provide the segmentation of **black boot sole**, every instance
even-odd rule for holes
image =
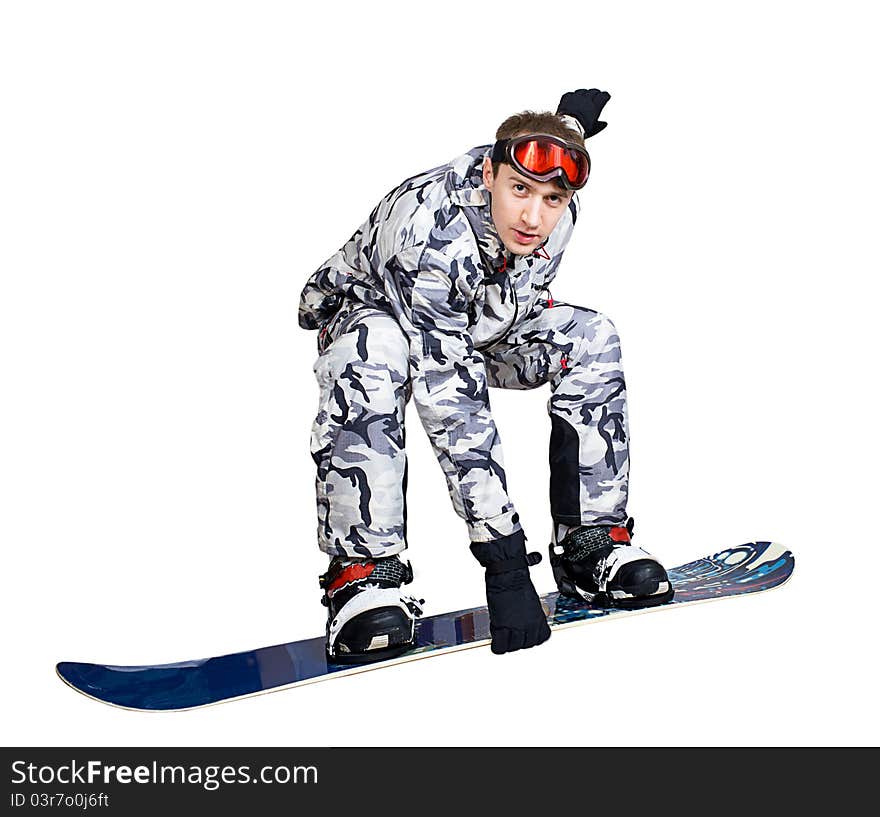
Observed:
[[[414,641],[406,644],[385,648],[373,650],[363,653],[341,653],[335,656],[327,655],[328,663],[344,665],[354,665],[372,663],[390,659],[398,657],[413,649]]]

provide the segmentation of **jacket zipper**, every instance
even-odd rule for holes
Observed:
[[[507,258],[505,254],[500,271],[504,273],[510,286],[515,308],[513,319],[503,334],[498,338],[479,346],[474,347],[479,350],[484,349],[501,342],[507,337],[515,326],[518,315],[518,298],[515,286],[511,280],[508,272],[507,274]]]

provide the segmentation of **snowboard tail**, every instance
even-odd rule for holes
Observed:
[[[162,711],[191,709],[378,668],[490,643],[489,612],[485,606],[426,617],[416,622],[416,646],[398,657],[359,665],[330,663],[327,659],[324,636],[216,657],[163,665],[121,666],[71,662],[60,662],[55,669],[63,681],[81,693],[105,703],[134,710]],[[635,610],[596,607],[553,591],[540,597],[552,630],[612,617],[644,613],[706,601],[760,592],[780,586],[793,574],[794,558],[790,551],[775,542],[755,542],[734,547],[667,571],[675,592],[674,599],[661,605]]]

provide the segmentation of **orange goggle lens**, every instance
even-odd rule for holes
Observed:
[[[551,142],[545,138],[531,138],[511,145],[511,155],[515,162],[524,170],[537,176],[546,176],[560,169],[572,187],[578,189],[586,183],[590,170],[588,157],[585,153],[555,142]]]

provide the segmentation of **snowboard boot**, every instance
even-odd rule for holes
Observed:
[[[550,547],[550,564],[560,593],[586,601],[596,606],[629,609],[635,609],[663,604],[672,599],[674,591],[664,567],[647,552],[633,545],[631,539],[634,523],[630,518],[624,526],[582,526],[560,531],[560,526],[554,526],[554,541]]]
[[[415,617],[421,616],[423,601],[401,594],[400,587],[412,581],[413,575],[411,565],[400,561],[396,555],[382,558],[361,558],[333,557],[326,573],[319,578],[319,583],[324,592],[322,602],[328,609],[327,632],[327,652],[329,660],[336,663],[358,663],[388,659],[401,654],[413,646],[415,639]]]

